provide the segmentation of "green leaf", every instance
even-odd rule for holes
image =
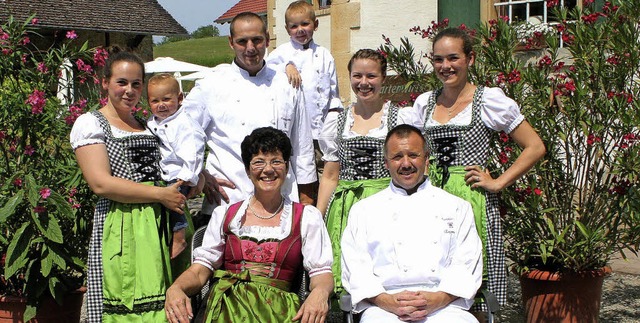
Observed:
[[[17,270],[25,266],[28,261],[27,257],[26,257],[29,250],[29,243],[33,233],[29,222],[25,222],[16,232],[12,240],[7,249],[4,277],[12,277],[17,271]]]
[[[36,187],[35,180],[31,174],[25,176],[25,188],[27,189],[28,199],[30,203],[33,207],[36,207],[40,198],[39,192],[38,191]]]
[[[31,213],[35,223],[41,233],[48,239],[54,242],[59,243],[63,243],[63,238],[61,229],[57,219],[56,219],[52,213],[40,214],[32,211]]]
[[[53,260],[51,256],[51,252],[49,250],[45,245],[42,250],[42,251],[41,272],[43,277],[48,277],[51,271],[53,264]]]
[[[25,311],[23,315],[23,320],[24,322],[28,322],[29,321],[35,317],[37,312],[37,308],[33,305],[31,305],[27,304],[26,307]]]
[[[65,290],[64,286],[57,277],[51,277],[49,280],[49,290],[52,296],[56,302],[61,306],[63,301]]]
[[[62,253],[56,245],[51,245],[49,246],[50,256],[51,258],[54,264],[55,264],[61,269],[66,269],[67,265],[65,260],[62,255]]]
[[[62,215],[70,219],[73,219],[74,212],[71,206],[68,202],[62,195],[57,192],[52,190],[51,194],[47,200],[49,204],[54,205],[57,209],[57,213]]]
[[[23,190],[19,190],[13,197],[9,199],[5,205],[0,210],[0,224],[4,223],[15,211],[16,207],[19,205],[22,200],[24,196],[24,192]]]

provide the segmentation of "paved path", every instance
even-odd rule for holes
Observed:
[[[619,255],[612,260],[611,265],[613,271],[616,272],[629,274],[640,275],[640,257],[636,256],[629,252],[627,252],[627,260],[622,259]]]

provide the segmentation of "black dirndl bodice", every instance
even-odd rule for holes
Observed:
[[[437,167],[441,168],[443,172],[443,179],[442,186],[448,181],[448,167],[453,166],[457,166],[478,165],[486,167],[489,153],[489,147],[494,131],[483,124],[480,115],[484,87],[478,86],[475,91],[472,106],[472,119],[469,125],[449,125],[427,126],[426,122],[433,113],[436,106],[436,101],[442,90],[440,89],[434,92],[430,97],[427,105],[425,123],[424,127],[427,140],[431,153]]]
[[[338,118],[337,137],[340,166],[339,180],[361,180],[382,178],[390,176],[388,171],[384,165],[384,139],[380,139],[366,136],[358,136],[351,138],[344,138],[343,134],[346,125],[347,115],[350,112],[353,105],[345,108]],[[388,130],[392,129],[397,123],[398,108],[393,105],[389,105],[387,116],[387,126]]]

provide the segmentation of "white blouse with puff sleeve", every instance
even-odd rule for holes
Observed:
[[[320,212],[313,206],[305,206],[303,213],[301,223],[303,266],[311,278],[317,274],[330,273],[333,260],[330,240]],[[216,208],[206,229],[202,246],[194,250],[194,262],[202,265],[213,271],[221,267],[224,260],[224,253],[226,240],[223,231],[224,219],[229,206]],[[250,226],[241,226],[241,220],[247,208],[249,199],[244,200],[230,224],[230,229],[236,236],[247,236],[259,240],[269,239],[267,238],[282,240],[290,234],[293,209],[291,201],[285,198],[285,206],[281,215],[280,226],[276,227]]]

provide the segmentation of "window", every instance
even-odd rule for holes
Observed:
[[[551,28],[552,25],[559,21],[548,9],[546,0],[502,0],[494,4],[497,10],[499,16],[504,16],[508,17],[510,22],[515,23],[527,22],[517,27],[523,27],[518,29],[519,39],[521,32],[523,38],[529,37],[532,30],[542,30]],[[559,4],[564,7],[573,8],[578,5],[579,0],[559,0]],[[560,45],[562,48],[562,39],[560,39]]]
[[[534,24],[537,23],[550,23],[555,21],[555,19],[547,9],[547,0],[503,0],[494,4],[497,9],[499,16],[507,16],[511,22],[521,22],[526,21]],[[575,7],[580,0],[560,0],[560,5],[571,8]]]
[[[325,8],[330,6],[332,2],[331,0],[319,0],[319,7],[321,8]]]

